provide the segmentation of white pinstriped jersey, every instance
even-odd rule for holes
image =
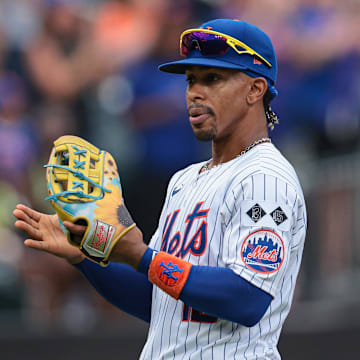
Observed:
[[[245,154],[202,173],[198,173],[204,163],[194,164],[176,173],[170,181],[158,228],[149,245],[154,249],[166,251],[196,265],[228,267],[237,274],[273,296],[273,300],[260,322],[249,328],[233,322],[212,317],[189,307],[181,301],[177,301],[155,286],[153,287],[151,321],[148,337],[140,359],[205,359],[244,359],[249,360],[280,359],[277,346],[281,328],[290,308],[303,250],[306,228],[306,209],[301,187],[294,170],[273,144],[263,143],[255,147]]]

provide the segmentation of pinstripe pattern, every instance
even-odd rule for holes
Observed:
[[[187,252],[184,259],[196,265],[228,267],[236,273],[273,296],[273,301],[259,323],[250,328],[232,322],[219,319],[214,323],[204,323],[191,321],[191,309],[189,313],[189,321],[182,321],[184,303],[175,300],[154,285],[152,301],[152,315],[148,338],[141,355],[142,360],[195,359],[245,359],[250,360],[281,359],[276,349],[282,325],[289,311],[294,291],[295,284],[301,261],[306,229],[306,214],[304,198],[296,174],[292,167],[272,144],[265,143],[257,146],[244,155],[200,174],[199,170],[204,163],[192,165],[174,175],[169,184],[166,198],[157,229],[149,245],[156,250],[160,250],[164,234],[170,223],[172,214],[179,210],[168,238],[168,246],[175,234],[179,232],[182,243],[187,226],[189,226],[186,246],[205,220],[207,225],[206,248],[200,256],[191,252]],[[284,245],[284,253],[282,265],[277,271],[270,273],[255,272],[244,263],[241,255],[244,239],[258,229],[270,229],[280,236]],[[259,204],[266,214],[256,222],[246,213],[254,204]],[[190,226],[188,217],[201,202],[200,212],[209,209],[206,218],[196,218]],[[288,218],[277,225],[269,213],[280,207]]]

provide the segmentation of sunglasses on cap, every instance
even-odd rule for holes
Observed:
[[[199,50],[203,56],[211,56],[222,55],[226,53],[230,47],[239,54],[247,54],[254,55],[270,68],[272,67],[271,63],[244,43],[233,37],[216,31],[204,29],[190,29],[182,32],[180,39],[180,52],[182,56],[187,56],[191,50],[195,48]]]

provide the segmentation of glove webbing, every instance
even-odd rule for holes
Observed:
[[[97,187],[101,189],[102,195],[98,197],[86,194],[80,190],[74,191],[69,190],[54,194],[49,196],[44,199],[47,200],[57,200],[57,198],[61,196],[66,197],[67,197],[71,195],[75,195],[79,197],[83,197],[92,199],[97,200],[103,198],[104,194],[104,192],[108,192],[111,193],[112,191],[98,184],[82,173],[80,171],[74,170],[69,167],[62,165],[44,165],[44,167],[50,167],[61,168],[73,173],[75,177],[77,177],[81,180],[85,180]],[[77,182],[73,182],[73,190],[77,187],[82,187],[82,183]]]
[[[82,173],[78,170],[74,170],[68,166],[56,164],[48,164],[43,167],[61,168],[73,173],[73,175],[81,180],[85,180],[94,186],[100,188],[101,192],[101,196],[94,196],[86,194],[83,191],[79,190],[76,191],[68,190],[58,193],[51,195],[45,198],[45,200],[56,200],[60,197],[66,197],[74,195],[80,198],[86,198],[96,200],[102,199],[105,191],[111,193],[111,190],[107,189],[104,187],[98,184]],[[75,149],[74,155],[85,156],[87,150],[78,148],[76,145],[71,146]],[[84,167],[85,161],[82,161],[74,159],[74,168],[86,169]],[[83,184],[79,181],[73,181],[72,189],[79,187],[83,189]]]

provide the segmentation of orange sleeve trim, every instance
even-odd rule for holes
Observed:
[[[188,278],[192,265],[192,264],[167,253],[163,252],[159,252],[154,258],[150,264],[149,268],[148,275],[149,280],[175,299],[179,299],[182,290]]]

